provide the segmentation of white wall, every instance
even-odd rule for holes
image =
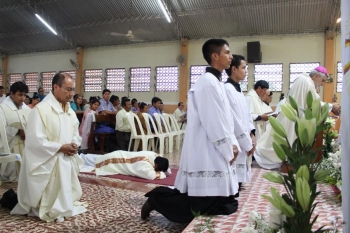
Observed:
[[[155,83],[155,66],[177,66],[176,57],[180,52],[180,42],[164,42],[162,43],[142,44],[122,46],[116,46],[96,48],[88,48],[84,50],[84,69],[103,69],[103,71],[107,68],[126,68],[126,83],[128,84],[130,67],[151,67],[152,74],[151,85],[151,92],[135,93],[128,93],[129,87],[126,85],[126,92],[120,93],[111,93],[120,96],[129,96],[145,102],[150,102],[153,96],[159,97],[166,103],[177,103],[179,100],[179,92],[171,93],[155,93],[154,83]],[[247,55],[247,42],[252,41],[260,41],[262,53],[262,63],[283,63],[283,92],[287,93],[289,86],[289,64],[299,62],[319,62],[324,66],[325,41],[324,34],[314,34],[312,35],[268,36],[260,37],[226,38],[230,44],[231,51],[236,54]],[[19,73],[70,70],[73,69],[68,60],[77,58],[74,50],[71,51],[61,51],[19,55],[14,55],[9,57],[9,73]],[[201,48],[205,40],[189,40],[189,54],[188,58],[189,66],[194,65],[205,65],[206,63],[202,55]],[[248,77],[249,82],[248,89],[252,88],[254,84],[254,65],[249,64]],[[340,61],[340,39],[338,36],[336,46],[336,59]],[[273,106],[277,103],[281,93],[274,93]],[[102,93],[90,92],[92,93],[83,93],[86,98],[93,95],[102,95]]]

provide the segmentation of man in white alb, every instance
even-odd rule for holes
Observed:
[[[2,103],[5,99],[6,97],[4,93],[5,91],[3,86],[0,86],[0,103]]]
[[[289,96],[293,97],[300,108],[306,109],[306,100],[308,92],[311,91],[314,100],[321,98],[317,93],[316,89],[323,86],[328,74],[326,68],[320,66],[317,67],[308,74],[301,74],[295,81],[288,94],[286,98],[286,103],[289,103]],[[265,133],[258,139],[257,144],[257,148],[254,155],[257,162],[260,166],[266,169],[270,169],[279,168],[282,162],[277,156],[272,146],[274,140],[271,135],[273,131],[271,125],[268,125]],[[280,113],[277,117],[277,119],[284,127],[287,133],[288,141],[292,144],[296,138],[295,129],[295,123],[291,121],[282,114],[284,113]],[[340,106],[337,102],[332,104],[329,104],[329,108],[334,114],[339,115],[340,113]],[[321,107],[326,103],[321,102]]]
[[[265,133],[266,121],[268,121],[268,116],[265,111],[264,104],[263,100],[262,99],[265,95],[266,94],[266,90],[269,88],[269,84],[264,80],[260,80],[255,83],[254,88],[249,91],[246,96],[246,102],[253,119],[255,129],[256,129],[255,135],[257,140],[264,131]]]
[[[81,158],[84,160],[86,168],[90,169],[86,171],[91,171],[95,170],[96,176],[103,175],[112,175],[116,174],[127,175],[138,177],[150,180],[161,179],[166,178],[166,173],[169,167],[168,159],[162,157],[155,153],[156,152],[149,151],[131,152],[118,150],[107,154],[102,155],[88,154],[80,154]]]
[[[202,47],[203,56],[211,67],[207,67],[206,72],[200,76],[188,93],[188,105],[186,134],[181,155],[181,159],[175,183],[175,189],[164,187],[156,188],[145,195],[148,199],[143,206],[141,212],[141,218],[146,219],[152,210],[156,210],[171,221],[181,223],[189,222],[195,217],[192,212],[211,215],[226,215],[234,213],[238,207],[238,203],[233,197],[238,191],[237,176],[232,172],[235,167],[234,161],[239,151],[239,145],[235,136],[231,110],[221,78],[222,71],[230,67],[232,56],[228,46],[228,42],[222,39],[209,39]],[[212,107],[209,112],[208,106]]]
[[[0,105],[0,116],[2,121],[5,126],[9,147],[12,153],[18,154],[22,156],[23,154],[25,135],[24,131],[22,128],[21,122],[19,118],[18,110],[23,109],[30,109],[24,102],[24,100],[28,91],[28,86],[22,82],[16,82],[11,85],[10,90],[10,94]],[[18,162],[12,162],[8,163],[0,163],[0,181],[17,181],[19,174],[19,166]],[[3,148],[4,141],[0,140],[0,152]]]
[[[230,103],[231,109],[233,114],[234,127],[235,137],[237,138],[241,151],[238,155],[236,162],[236,169],[238,181],[241,187],[241,182],[249,182],[251,179],[251,168],[252,156],[254,152],[256,143],[254,133],[255,135],[255,130],[252,119],[251,115],[246,104],[245,98],[241,90],[239,82],[245,79],[247,71],[245,58],[240,55],[232,55],[233,57],[231,64],[229,69],[226,69],[226,72],[229,77],[224,85],[228,99]]]
[[[79,167],[83,165],[83,161],[77,154],[81,139],[78,132],[79,123],[75,112],[70,108],[69,101],[73,96],[75,89],[75,83],[69,74],[63,73],[58,73],[53,77],[52,84],[52,91],[34,108],[30,114],[26,131],[27,137],[18,185],[18,203],[10,213],[22,215],[26,214],[38,216],[42,220],[49,222],[55,220],[61,221],[65,218],[70,217],[85,212],[86,208],[82,206],[77,202],[74,204],[82,195],[82,190],[78,179]]]

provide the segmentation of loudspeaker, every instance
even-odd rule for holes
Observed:
[[[262,56],[260,43],[259,41],[255,41],[253,42],[247,42],[247,59],[248,63],[260,63],[262,60]]]

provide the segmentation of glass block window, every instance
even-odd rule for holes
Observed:
[[[70,75],[72,75],[70,76],[74,79],[76,79],[76,70],[70,70],[66,71],[60,71],[60,73],[66,73]]]
[[[150,67],[147,67],[143,68],[130,68],[130,91],[133,92],[150,92],[151,80],[151,69]]]
[[[342,92],[342,88],[343,74],[342,64],[341,62],[337,62],[337,81],[336,86],[337,92],[341,92],[340,93]]]
[[[209,67],[205,65],[201,65],[199,66],[191,66],[190,71],[190,86],[192,87],[193,85],[204,72],[205,74],[206,67]],[[222,82],[225,83],[227,81],[228,77],[227,73],[224,71],[223,70],[222,77]],[[246,91],[245,89],[244,91]],[[241,84],[242,86],[242,83]],[[242,89],[243,91],[243,88]]]
[[[113,92],[124,92],[125,90],[125,68],[115,68],[113,69],[107,69],[105,70],[106,74],[106,88]]]
[[[51,92],[50,91],[52,88],[52,80],[54,76],[57,73],[53,71],[51,72],[42,72],[41,75],[41,86],[44,90],[45,93]]]
[[[28,87],[28,92],[31,93],[36,92],[38,88],[38,72],[34,72],[30,73],[25,73],[24,76],[25,82]]]
[[[102,69],[90,69],[84,71],[84,91],[87,92],[101,92],[102,90],[102,79],[103,73]]]
[[[198,66],[191,66],[190,71],[190,87],[192,87],[194,83],[198,80],[199,76],[203,74],[204,72],[205,74],[205,70],[207,66],[205,65],[198,65],[200,66],[196,65]]]
[[[2,81],[2,74],[0,74],[0,85],[3,86]]]
[[[312,70],[317,67],[321,65],[320,64],[319,62],[311,62],[307,63],[291,63],[290,66],[290,88],[294,82],[299,76],[300,74],[305,73],[310,73],[311,71]]]
[[[174,92],[178,91],[178,67],[176,66],[171,66],[169,67],[156,67],[156,92]]]
[[[268,82],[270,87],[269,89],[272,91],[282,91],[283,75],[283,64],[255,64],[254,78],[256,82],[260,80],[264,80]]]
[[[22,74],[18,73],[12,73],[14,74],[9,74],[9,78],[8,83],[9,83],[8,88],[9,89],[12,84],[18,81],[23,81]]]

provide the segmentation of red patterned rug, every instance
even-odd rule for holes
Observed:
[[[36,232],[34,233],[45,232],[134,232],[154,232],[158,233],[169,232],[181,232],[187,225],[172,223],[156,212],[153,211],[149,221],[142,221],[140,217],[140,211],[142,206],[146,199],[143,192],[114,188],[98,185],[81,183],[83,192],[81,200],[89,202],[88,212],[68,219],[61,223],[52,222],[48,223],[44,222],[37,218],[24,216],[14,216],[9,214],[9,210],[0,207],[0,232]],[[0,197],[7,189],[12,188],[16,189],[17,183],[3,183],[0,187]]]
[[[108,175],[102,177],[105,177],[119,179],[123,180],[127,180],[145,183],[149,183],[163,185],[174,186],[175,180],[178,170],[179,169],[173,169],[171,170],[172,174],[164,179],[158,180],[160,179],[153,180],[149,180],[132,176],[123,175],[117,174],[119,175]],[[81,172],[82,174],[95,175],[95,173],[89,173]]]

